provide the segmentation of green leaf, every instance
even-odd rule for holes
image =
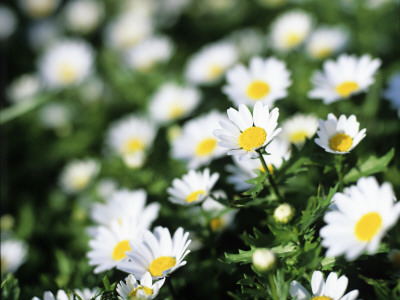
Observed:
[[[1,283],[1,287],[2,293],[1,292],[2,297],[1,298],[5,300],[15,300],[19,299],[20,291],[20,289],[18,285],[18,280],[14,277],[12,273],[8,274],[5,280]]]
[[[390,151],[383,156],[379,158],[375,156],[371,156],[365,161],[361,163],[357,166],[351,169],[344,177],[344,183],[347,184],[352,182],[356,182],[359,178],[381,172],[385,172],[389,163],[392,159],[395,152],[393,147]]]
[[[105,291],[110,291],[112,290],[111,287],[109,280],[106,274],[103,278],[103,282],[105,289]]]
[[[252,261],[252,256],[255,250],[253,249],[247,251],[239,249],[239,254],[236,254],[224,253],[225,257],[226,258],[222,261],[229,264],[232,263],[239,263],[244,264],[251,263]]]

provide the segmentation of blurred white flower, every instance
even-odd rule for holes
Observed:
[[[311,16],[307,13],[303,11],[299,10],[293,10],[285,13],[281,15],[271,24],[270,41],[270,46],[279,51],[287,51],[297,47],[301,45],[305,41],[309,34],[312,27],[313,20]]]
[[[194,1],[192,0],[164,0],[162,1],[157,1],[156,9],[155,14],[155,21],[159,26],[165,27],[173,25],[186,8]]]
[[[198,105],[200,101],[201,94],[199,90],[190,86],[181,86],[175,83],[167,82],[162,85],[151,98],[149,105],[150,117],[158,123],[163,124],[188,116]]]
[[[116,180],[111,178],[102,178],[104,179],[100,179],[97,183],[97,192],[101,198],[106,199],[107,199],[117,190],[118,186],[118,184]]]
[[[226,42],[219,42],[203,47],[201,50],[190,57],[187,63],[185,73],[185,77],[190,83],[202,85],[206,85],[213,84],[220,80],[224,75],[227,69],[233,65],[238,60],[238,54],[236,48],[232,43]]]
[[[237,214],[237,210],[231,209],[225,206],[219,202],[209,197],[209,198],[202,202],[202,206],[203,210],[207,212],[210,217],[208,225],[213,232],[220,232],[232,225],[236,214]],[[215,198],[217,192],[214,192],[214,196]]]
[[[118,298],[121,300],[130,299],[154,299],[158,294],[160,289],[163,285],[165,281],[165,278],[160,279],[153,284],[152,277],[148,271],[141,277],[140,284],[138,284],[136,278],[131,273],[124,281],[120,281],[117,286],[116,290],[118,294]]]
[[[74,32],[84,34],[90,33],[97,28],[99,24],[102,19],[104,13],[104,9],[101,1],[93,0],[74,0],[72,1],[68,1],[64,9],[64,18],[67,28]]]
[[[298,113],[286,120],[282,124],[282,132],[280,136],[281,138],[286,140],[287,142],[296,145],[299,149],[305,143],[307,137],[309,139],[313,137],[316,132],[318,128],[318,119],[314,115]]]
[[[307,42],[306,47],[308,54],[312,57],[316,59],[324,59],[342,50],[347,42],[348,38],[348,31],[343,28],[339,27],[329,27],[325,26],[318,28],[312,32]]]
[[[95,300],[99,300],[101,299],[100,292],[98,288],[91,289],[87,288],[83,288],[85,289],[76,289],[73,291],[81,297],[81,300],[90,300],[94,299]],[[95,297],[96,295],[100,295],[96,297]],[[73,300],[72,298],[71,300]]]
[[[56,296],[54,296],[52,292],[48,291],[44,292],[43,296],[43,300],[70,300],[70,299],[67,294],[64,290],[58,290]],[[39,300],[41,299],[37,297],[33,297],[32,300]]]
[[[56,44],[51,45],[41,57],[39,61],[39,70],[44,83],[46,85],[50,88],[61,88],[70,86],[81,82],[91,74],[93,67],[94,53],[92,47],[86,42],[82,40],[77,40],[67,39],[54,43]]]
[[[34,22],[28,29],[28,39],[31,46],[33,48],[37,51],[42,51],[47,48],[58,40],[62,38],[63,34],[63,29],[58,19],[46,18],[46,19]]]
[[[60,0],[19,0],[19,4],[20,4],[22,10],[29,16],[33,18],[43,18],[50,15],[51,14],[56,10],[60,2]]]
[[[28,248],[25,242],[15,239],[8,240],[1,240],[1,249],[0,253],[1,257],[1,274],[5,274],[10,272],[13,273],[25,262],[27,256]]]
[[[0,40],[4,40],[6,39],[13,34],[17,27],[17,19],[14,12],[8,7],[0,4]]]
[[[9,98],[12,102],[17,103],[23,101],[31,100],[41,89],[41,82],[36,74],[32,73],[33,74],[25,74],[14,80],[7,89],[7,94]]]
[[[100,77],[96,76],[91,76],[84,81],[79,87],[79,93],[83,102],[86,103],[91,103],[101,99],[103,99],[105,88],[105,87],[104,83]]]
[[[43,106],[39,111],[39,118],[42,125],[47,128],[54,129],[58,129],[62,128],[69,127],[72,119],[72,114],[69,108],[65,105],[61,103],[53,102],[55,103],[50,103]]]
[[[227,40],[233,43],[236,47],[240,57],[244,59],[247,59],[253,56],[260,55],[263,51],[266,45],[265,41],[265,37],[261,30],[254,28],[244,28],[235,31],[228,36]]]
[[[383,96],[390,101],[391,105],[394,109],[397,109],[399,119],[400,117],[400,72],[398,72],[391,76],[388,84],[388,88],[384,91]]]

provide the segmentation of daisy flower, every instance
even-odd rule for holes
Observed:
[[[209,197],[210,193],[216,182],[219,178],[219,174],[217,173],[210,174],[210,170],[207,168],[202,172],[198,172],[191,170],[180,179],[175,178],[172,182],[172,187],[167,189],[169,196],[170,194],[169,200],[174,203],[184,205],[192,205],[201,202]]]
[[[288,142],[294,144],[300,149],[306,140],[312,138],[316,132],[318,128],[318,119],[313,115],[308,115],[299,113],[286,120],[282,124],[282,132],[280,137]]]
[[[101,298],[99,291],[99,289],[95,288],[91,290],[88,288],[86,288],[81,290],[77,289],[73,291],[80,297],[81,297],[82,300],[92,300],[92,299],[96,300],[100,300]],[[99,295],[96,297],[94,296]]]
[[[323,72],[319,71],[315,72],[312,78],[312,82],[314,86],[312,90],[308,93],[308,97],[315,99],[322,98],[325,104],[329,104],[345,98],[348,98],[355,94],[365,91],[374,81],[373,76],[381,64],[380,59],[373,59],[368,55],[364,55],[360,58],[342,53],[336,61],[328,60],[323,64]]]
[[[238,54],[234,44],[227,42],[221,42],[206,46],[190,58],[187,64],[185,74],[186,79],[191,83],[201,85],[213,84],[220,80],[224,75],[226,70],[236,62],[238,58]]]
[[[162,85],[151,98],[149,106],[150,115],[157,123],[164,124],[188,116],[199,104],[201,96],[201,92],[197,89],[190,86],[181,86],[175,83],[169,82]]]
[[[220,121],[225,120],[227,123],[227,119],[225,115],[216,111],[212,111],[205,115],[192,119],[184,124],[180,136],[173,140],[172,141],[172,156],[173,158],[187,162],[188,168],[197,168],[201,166],[207,165],[213,160],[221,157],[226,154],[226,149],[217,145],[218,141],[213,134],[213,130],[218,127]]]
[[[127,66],[133,69],[144,73],[151,70],[157,64],[169,60],[173,52],[174,45],[170,39],[164,36],[154,36],[140,43],[134,47],[128,50],[125,54],[125,61],[127,62]]]
[[[265,48],[265,37],[262,31],[256,28],[243,28],[233,32],[228,38],[228,40],[235,44],[236,47],[239,54],[240,58],[247,59],[253,56],[260,55]]]
[[[92,73],[94,56],[93,50],[89,44],[82,40],[67,39],[56,42],[48,48],[39,60],[39,71],[45,85],[46,85],[50,88],[64,88],[81,82]]]
[[[393,108],[397,110],[399,118],[400,118],[400,72],[397,72],[390,78],[388,86],[383,95],[385,98],[389,100]]]
[[[113,150],[121,156],[127,166],[133,168],[139,168],[144,164],[149,148],[151,147],[156,134],[156,126],[149,120],[147,118],[135,115],[130,115],[118,121],[112,125],[108,133],[107,142],[111,149]]]
[[[0,253],[1,257],[1,273],[7,273],[11,272],[12,273],[16,271],[25,261],[27,256],[28,248],[24,241],[17,240],[6,240],[1,242],[1,249]]]
[[[261,57],[253,57],[250,61],[248,70],[244,65],[237,65],[228,71],[226,75],[227,83],[223,88],[223,91],[235,105],[244,104],[249,105],[253,105],[255,101],[261,101],[268,106],[272,106],[276,100],[284,97],[288,94],[286,90],[291,83],[290,79],[290,73],[286,68],[285,63],[275,58],[262,59]]]
[[[315,271],[312,276],[311,282],[312,296],[301,284],[296,281],[292,281],[290,288],[290,293],[292,297],[296,297],[297,300],[325,299],[336,300],[355,300],[358,296],[359,293],[358,290],[354,290],[344,295],[347,288],[348,282],[348,278],[344,275],[338,278],[337,273],[331,272],[328,276],[325,283],[322,272],[318,271]]]
[[[48,291],[44,292],[43,296],[43,300],[70,300],[70,299],[67,294],[64,290],[58,290],[56,296],[54,296],[52,292]],[[33,297],[32,300],[39,300],[41,299],[37,297]]]
[[[7,89],[7,94],[10,99],[13,103],[16,103],[32,99],[36,95],[37,95],[41,88],[41,82],[36,74],[25,74],[13,81]]]
[[[210,217],[208,224],[213,232],[220,232],[232,225],[235,217],[238,211],[225,206],[219,202],[211,198],[207,198],[202,204],[202,209],[208,213]],[[218,195],[216,191],[217,197]]]
[[[186,250],[192,240],[188,240],[189,233],[184,231],[181,227],[177,229],[172,238],[168,229],[167,228],[159,226],[154,229],[153,233],[149,231],[145,231],[141,242],[131,242],[131,251],[127,252],[128,261],[124,261],[118,264],[118,269],[131,274],[137,277],[141,277],[148,271],[154,279],[167,276],[182,266],[186,264],[186,261],[183,261],[184,257],[191,251]]]
[[[99,204],[101,203],[94,204],[90,214],[92,219],[97,223],[108,227],[113,221],[127,218],[139,221],[144,228],[149,228],[152,222],[157,218],[160,207],[159,203],[152,203],[146,206],[146,192],[143,190],[135,190],[131,191],[122,189],[114,192],[108,200],[106,204]]]
[[[73,32],[84,34],[90,33],[95,30],[98,26],[103,17],[104,13],[104,9],[101,2],[93,0],[74,0],[67,3],[64,9],[64,18],[67,28]]]
[[[306,48],[308,53],[312,58],[319,59],[324,59],[329,56],[342,50],[347,42],[348,38],[348,31],[342,28],[338,27],[330,27],[324,26],[315,30],[310,36],[307,42]]]
[[[118,294],[118,298],[121,300],[130,299],[154,299],[158,294],[160,289],[163,285],[165,281],[165,277],[157,281],[153,285],[151,273],[147,272],[141,277],[140,284],[138,284],[136,279],[134,275],[130,274],[125,280],[120,282],[117,286],[116,290]]]
[[[267,105],[263,105],[261,101],[257,101],[253,108],[253,116],[249,109],[243,104],[239,105],[238,111],[232,108],[226,110],[230,121],[220,121],[221,129],[214,130],[214,135],[218,138],[220,146],[230,149],[227,155],[238,155],[242,157],[247,156],[253,158],[258,156],[256,150],[266,146],[281,130],[281,128],[276,129],[279,112],[278,108],[274,108],[270,113]]]
[[[69,128],[72,120],[72,112],[69,107],[62,103],[58,103],[54,101],[43,106],[39,111],[39,119],[42,126],[46,128],[52,129],[56,129]]]
[[[137,220],[126,218],[112,221],[109,227],[100,226],[97,230],[95,238],[89,241],[90,250],[87,255],[89,259],[89,265],[96,266],[94,273],[99,273],[116,267],[119,262],[127,260],[126,252],[131,250],[130,242],[133,241],[140,240],[146,228]]]
[[[61,187],[65,192],[70,194],[79,192],[85,189],[92,181],[95,176],[99,173],[100,167],[99,163],[93,159],[86,159],[82,160],[74,160],[67,164],[64,168],[61,174],[60,179],[60,183]]]
[[[227,182],[233,184],[236,191],[242,191],[250,189],[253,185],[246,182],[247,181],[258,176],[258,171],[265,171],[260,160],[258,159],[240,159],[234,155],[233,157],[234,165],[227,165],[226,170],[232,174],[227,177]],[[274,168],[278,169],[282,165],[283,161],[289,159],[290,154],[289,147],[288,143],[283,140],[274,139],[271,143],[266,146],[266,151],[269,155],[263,154],[264,161],[265,161],[270,172],[272,173],[274,172]]]
[[[380,187],[375,177],[359,178],[356,185],[344,189],[343,193],[336,193],[331,200],[334,204],[331,211],[325,214],[324,221],[328,224],[319,231],[322,238],[322,246],[328,248],[326,255],[329,257],[335,257],[344,254],[347,260],[355,260],[364,250],[369,254],[375,253],[378,248],[380,241],[384,235],[390,228],[396,224],[400,214],[400,204],[394,202],[395,196],[390,183],[383,183]]]
[[[317,132],[318,138],[315,139],[315,143],[321,147],[325,149],[325,151],[335,154],[345,154],[350,152],[366,135],[366,129],[359,130],[359,124],[356,119],[355,115],[351,115],[348,119],[345,115],[341,115],[338,120],[336,116],[330,113],[327,120],[325,121],[321,119],[319,121],[319,129]]]
[[[271,45],[278,51],[287,51],[297,47],[303,43],[307,37],[312,27],[313,22],[311,16],[303,11],[299,10],[288,12],[280,16],[273,22],[271,26],[270,40]]]
[[[58,6],[60,2],[59,0],[19,0],[19,4],[20,4],[22,10],[29,16],[33,18],[43,18],[51,14],[55,11]]]

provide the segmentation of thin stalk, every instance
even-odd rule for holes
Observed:
[[[339,186],[338,189],[341,193],[343,190],[343,185],[344,187],[343,178],[343,163],[345,159],[344,155],[342,155],[338,154],[336,159],[337,161],[335,165],[336,172],[337,172]]]
[[[259,150],[257,150],[257,152],[259,155],[260,160],[265,171],[267,173],[268,179],[276,196],[277,196],[279,200],[282,200],[282,198],[279,192],[279,190],[268,168],[263,156]]]
[[[177,300],[178,299],[174,288],[172,282],[171,277],[170,277],[166,280],[171,296],[174,300]]]
[[[279,300],[278,293],[277,295],[277,290],[273,275],[274,274],[270,273],[268,275],[268,279],[272,293],[272,298],[275,300]]]

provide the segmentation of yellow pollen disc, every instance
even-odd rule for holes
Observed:
[[[222,219],[221,217],[219,217],[211,219],[210,223],[210,227],[212,231],[216,231],[224,227],[225,223]]]
[[[131,250],[131,248],[128,240],[122,240],[124,241],[120,241],[114,248],[112,255],[113,259],[117,261],[122,259],[126,257],[126,256],[125,252]]]
[[[336,92],[343,97],[347,97],[352,93],[358,90],[359,88],[358,84],[356,82],[352,81],[346,81],[336,86]]]
[[[76,175],[73,179],[72,177],[72,185],[76,190],[80,190],[84,188],[88,185],[89,181],[89,176],[86,176],[81,175],[77,176]]]
[[[330,138],[330,148],[333,150],[341,152],[345,152],[349,150],[351,147],[353,143],[353,139],[348,135],[343,133],[339,133]]]
[[[153,290],[150,288],[143,286],[138,286],[138,287],[132,290],[129,294],[130,297],[136,297],[139,290],[143,290],[144,291],[146,295],[151,295],[153,294]]]
[[[221,76],[224,70],[222,67],[216,64],[211,64],[209,68],[208,67],[208,72],[207,76],[209,80],[214,80]]]
[[[177,104],[173,104],[170,109],[169,112],[169,116],[171,119],[175,119],[178,118],[183,115],[185,111],[184,110],[182,106]]]
[[[289,137],[290,142],[294,143],[295,144],[304,142],[306,138],[308,135],[307,131],[302,130],[300,131],[299,131],[292,133]]]
[[[251,151],[253,148],[257,148],[263,145],[266,140],[267,135],[264,129],[259,127],[250,127],[243,131],[239,137],[239,144],[243,149],[247,151]]]
[[[317,59],[322,59],[328,57],[332,52],[332,48],[328,47],[320,47],[322,48],[315,49],[315,51],[313,53],[314,57],[319,58]]]
[[[203,190],[200,190],[193,192],[188,196],[187,196],[186,200],[189,204],[190,203],[194,201],[197,200],[198,196],[200,195],[204,195],[207,193]]]
[[[270,86],[266,83],[262,81],[253,81],[248,87],[246,92],[248,97],[254,100],[258,100],[266,96],[270,91]]]
[[[66,63],[66,64],[61,65],[59,69],[59,75],[62,82],[66,84],[69,84],[75,81],[77,77],[77,74],[76,69],[69,64]]]
[[[287,47],[293,47],[297,45],[302,41],[302,37],[298,34],[293,32],[291,32],[287,34],[285,38],[285,43]]]
[[[376,212],[371,212],[362,216],[357,222],[354,231],[354,233],[359,241],[370,241],[376,234],[381,227],[382,225],[382,219],[380,215]]]
[[[332,298],[325,296],[317,296],[315,297],[314,297],[310,300],[334,300]]]
[[[214,150],[217,144],[217,140],[213,138],[207,138],[200,142],[196,148],[196,155],[199,156],[205,156],[211,154]]]
[[[129,140],[124,144],[123,151],[124,154],[131,154],[139,150],[143,150],[145,147],[145,146],[141,139],[135,138]]]
[[[149,271],[152,276],[162,276],[162,272],[171,268],[176,265],[176,259],[172,257],[168,256],[162,256],[157,258],[150,264]]]

